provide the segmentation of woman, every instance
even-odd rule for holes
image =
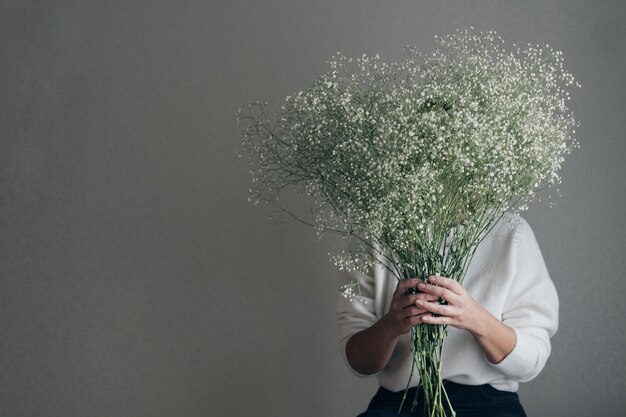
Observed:
[[[413,325],[448,324],[448,333],[443,350],[442,378],[457,417],[526,416],[516,392],[520,382],[530,381],[543,369],[551,350],[550,339],[558,329],[558,295],[548,272],[532,229],[523,218],[507,212],[478,246],[462,285],[447,277],[430,276],[427,284],[418,279],[398,280],[384,267],[376,264],[370,274],[350,273],[358,282],[361,292],[352,302],[340,296],[338,314],[341,351],[350,370],[360,377],[376,375],[380,388],[361,417],[396,416],[411,371],[410,330]],[[406,401],[402,416],[422,416],[422,410],[419,406],[410,414],[411,401]],[[410,383],[412,390],[407,398],[412,399],[420,376],[414,375]],[[446,299],[447,305],[437,303],[438,296]],[[421,291],[416,294],[406,290],[416,287]]]

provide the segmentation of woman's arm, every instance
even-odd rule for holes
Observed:
[[[427,303],[437,300],[437,297],[426,293],[406,294],[407,288],[415,288],[418,283],[423,281],[419,279],[406,279],[399,281],[394,292],[390,309],[383,317],[368,328],[352,335],[346,345],[346,357],[351,367],[357,372],[364,375],[371,375],[383,369],[389,361],[400,336],[407,333],[412,326],[420,322],[420,317],[427,311],[416,306],[417,301],[423,301]]]
[[[513,328],[505,324],[499,320],[488,311],[484,309],[484,319],[480,320],[478,326],[470,331],[473,336],[484,352],[488,360],[494,364],[500,363],[514,348],[516,343],[516,334]]]
[[[364,375],[370,375],[380,371],[386,366],[397,343],[399,336],[392,331],[386,321],[386,315],[367,329],[356,333],[348,340],[346,347],[346,356],[351,367],[356,371]]]

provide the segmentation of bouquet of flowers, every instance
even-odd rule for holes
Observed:
[[[443,275],[462,282],[477,245],[507,210],[523,211],[539,190],[560,183],[560,164],[577,144],[573,135],[578,124],[567,104],[569,86],[580,86],[562,66],[562,54],[546,45],[505,51],[502,40],[494,31],[474,32],[473,28],[436,38],[437,48],[426,55],[408,44],[401,62],[385,63],[378,54],[349,60],[339,52],[329,60],[330,70],[315,80],[309,88],[286,98],[284,106],[270,118],[266,102],[255,101],[237,112],[237,122],[242,128],[242,148],[249,154],[252,167],[251,200],[272,202],[294,218],[316,228],[318,233],[335,231],[354,243],[333,258],[340,268],[365,272],[371,263],[380,263],[399,279]],[[417,370],[429,416],[445,416],[443,402],[446,395],[441,376],[441,361],[446,325],[417,325],[412,329],[413,373]],[[289,186],[309,196],[306,212],[297,214],[278,204],[279,194]],[[354,294],[355,287],[346,286],[345,294]]]

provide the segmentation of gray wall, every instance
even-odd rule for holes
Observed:
[[[567,66],[582,85],[571,102],[582,125],[577,131],[582,147],[566,162],[558,206],[535,205],[526,215],[535,231],[561,298],[561,321],[550,360],[541,375],[519,389],[529,416],[619,416],[626,406],[625,344],[624,169],[625,139],[625,6],[623,1],[461,1],[269,1],[66,1],[2,1],[0,14],[0,415],[13,417],[130,416],[352,416],[363,410],[377,384],[353,377],[344,366],[337,347],[333,296],[341,275],[328,260],[327,252],[339,246],[332,238],[318,241],[314,232],[297,223],[271,224],[269,207],[248,204],[248,162],[235,156],[239,138],[234,121],[235,109],[258,97],[276,105],[327,69],[326,60],[339,49],[352,56],[380,52],[388,59],[398,58],[407,42],[429,49],[435,36],[468,26],[495,30],[510,43],[547,43],[563,51]]]

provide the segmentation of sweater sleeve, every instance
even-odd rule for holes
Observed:
[[[378,319],[375,312],[375,281],[372,275],[355,272],[346,272],[346,275],[351,282],[358,284],[354,291],[354,296],[352,300],[348,299],[341,293],[338,294],[337,312],[337,321],[339,333],[339,342],[341,354],[347,366],[353,374],[359,377],[366,377],[371,375],[360,374],[351,367],[347,359],[346,350],[346,346],[348,341],[353,334],[366,329],[373,325]]]
[[[550,277],[534,234],[527,222],[520,217],[519,233],[520,239],[515,255],[516,271],[502,316],[502,321],[513,328],[517,336],[516,343],[512,351],[498,364],[490,364],[507,376],[519,382],[526,382],[536,377],[543,368],[551,352],[550,338],[555,334],[558,328],[558,320],[559,302],[556,289]]]

